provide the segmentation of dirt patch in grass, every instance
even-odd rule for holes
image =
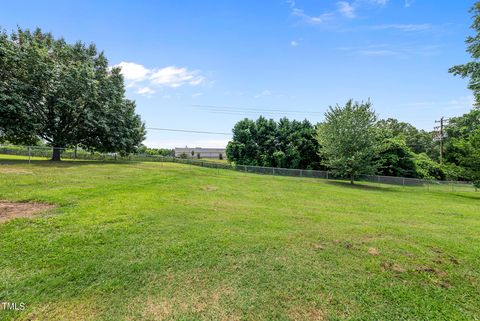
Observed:
[[[373,247],[370,247],[368,250],[368,252],[370,255],[377,256],[380,254],[379,250]]]
[[[32,202],[12,202],[4,201],[0,200],[0,223],[2,223],[16,218],[25,217],[31,217],[36,214],[56,207],[54,205],[42,203]]]
[[[75,301],[73,302],[54,302],[44,303],[43,305],[35,307],[29,307],[27,304],[27,311],[29,308],[34,310],[21,320],[43,320],[47,321],[66,320],[89,321],[98,320],[98,305],[95,301],[89,302]]]
[[[198,291],[194,294],[186,295],[185,293],[181,293],[177,296],[166,298],[148,298],[145,302],[143,311],[140,311],[142,318],[148,320],[160,320],[185,319],[185,316],[195,316],[194,319],[205,320],[220,320],[231,321],[240,320],[240,317],[226,307],[224,300],[232,297],[234,293],[233,289],[225,288],[218,288],[211,292],[204,290]]]
[[[204,186],[203,185],[202,190],[209,192],[215,191],[219,188],[218,187],[210,185],[206,185],[208,186]]]
[[[381,264],[381,270],[384,271],[392,271],[398,273],[402,273],[406,272],[406,269],[395,263],[389,262],[385,262]]]
[[[307,308],[299,307],[297,306],[290,311],[289,315],[291,319],[296,321],[299,320],[303,320],[320,321],[327,320],[327,317],[323,310],[316,308],[309,307]]]

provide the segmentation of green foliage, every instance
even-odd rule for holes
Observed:
[[[325,115],[325,121],[319,125],[317,132],[317,139],[321,147],[320,152],[326,159],[325,164],[335,172],[342,176],[349,177],[352,184],[355,176],[362,174],[371,174],[375,172],[377,165],[372,161],[377,151],[377,141],[375,128],[376,116],[369,101],[360,103],[349,100],[344,107],[337,106],[329,108]]]
[[[174,149],[158,148],[149,148],[146,146],[142,144],[137,150],[137,153],[142,154],[154,155],[158,155],[166,157],[174,157],[175,154]]]
[[[415,159],[415,155],[406,144],[404,140],[400,138],[388,138],[382,142],[381,147],[375,158],[378,162],[378,166],[377,174],[388,176],[411,177],[417,177]]]
[[[421,153],[422,154],[415,154],[416,176],[419,178],[426,179],[445,180],[446,176],[442,166],[438,163],[434,161],[425,154]]]
[[[441,165],[442,169],[445,174],[446,180],[456,181],[463,180],[469,180],[469,173],[464,167],[456,165],[457,164],[448,163],[444,163],[446,164]]]
[[[379,139],[381,141],[394,138],[403,140],[408,148],[415,153],[425,153],[433,159],[438,160],[439,158],[439,148],[438,143],[434,141],[432,132],[427,132],[423,130],[419,130],[409,123],[401,122],[396,119],[389,118],[385,120],[379,120],[377,124]]]
[[[93,44],[87,46],[80,42],[68,44],[62,39],[55,39],[50,33],[43,33],[39,28],[32,32],[18,28],[10,37],[5,32],[0,32],[0,63],[1,67],[0,88],[0,132],[3,137],[14,143],[25,144],[32,144],[40,138],[55,147],[70,147],[78,145],[91,151],[129,153],[134,152],[144,138],[145,132],[144,124],[135,112],[135,102],[125,99],[123,79],[119,68],[110,69],[106,58],[103,53],[98,52]]]
[[[445,144],[446,155],[445,157],[448,162],[464,169],[461,179],[474,180],[480,177],[480,109],[474,109],[463,116],[451,118],[449,125],[446,128],[447,138]]]
[[[473,183],[476,189],[480,189],[480,179],[477,179],[473,181]]]
[[[446,151],[446,157],[447,161],[465,169],[462,178],[477,181],[480,179],[480,79],[480,62],[478,61],[480,57],[480,1],[476,1],[471,10],[473,14],[473,23],[470,27],[475,31],[475,35],[467,37],[466,41],[467,45],[467,51],[473,59],[473,61],[450,68],[449,72],[464,78],[469,78],[469,87],[473,92],[476,103],[476,109],[460,117],[452,118],[446,129],[447,134]]]
[[[449,72],[457,76],[464,78],[469,78],[469,87],[473,92],[475,99],[477,107],[479,106],[480,102],[480,63],[478,60],[480,57],[480,1],[477,1],[470,10],[473,14],[473,23],[471,26],[475,33],[475,35],[467,37],[466,41],[467,47],[466,51],[470,54],[473,59],[473,61],[461,65],[457,65],[449,69]]]
[[[226,152],[228,160],[237,164],[247,165],[290,168],[313,169],[318,169],[320,166],[320,158],[317,152],[319,146],[315,138],[315,128],[311,123],[306,120],[300,122],[295,120],[291,121],[284,117],[277,122],[272,119],[267,119],[263,117],[259,117],[256,121],[245,119],[237,123],[233,129],[233,137],[227,146]]]

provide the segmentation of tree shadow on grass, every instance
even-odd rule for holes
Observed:
[[[393,191],[389,188],[392,186],[380,186],[368,185],[357,181],[354,185],[349,182],[345,181],[326,181],[327,184],[336,186],[344,188],[348,188],[367,191],[385,191],[391,192]]]
[[[465,194],[453,193],[453,195],[455,195],[457,197],[463,198],[476,200],[480,201],[480,192],[466,192],[469,193],[476,193],[476,195],[472,194]]]

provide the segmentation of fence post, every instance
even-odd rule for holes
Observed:
[[[275,173],[275,167],[272,167],[272,174],[274,177]]]
[[[402,178],[402,185],[405,186],[405,178]]]
[[[77,156],[77,145],[75,145],[74,152],[74,160],[76,160]]]
[[[31,162],[31,149],[30,148],[32,147],[28,146],[28,155],[29,165]]]
[[[329,178],[329,174],[328,176],[329,172],[327,170],[326,174],[326,178],[328,181]]]
[[[300,169],[300,177],[302,177],[303,176],[302,171],[302,169]]]

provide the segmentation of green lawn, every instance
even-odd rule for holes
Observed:
[[[19,158],[0,156],[0,200],[41,201],[59,205],[56,209],[32,219],[17,219],[0,225],[0,302],[25,302],[25,311],[0,311],[0,320],[248,320],[480,320],[480,193],[427,191],[421,188],[364,185],[350,186],[340,182],[295,178],[265,176],[168,163],[138,163],[64,162],[60,164],[37,160],[30,165]]]

